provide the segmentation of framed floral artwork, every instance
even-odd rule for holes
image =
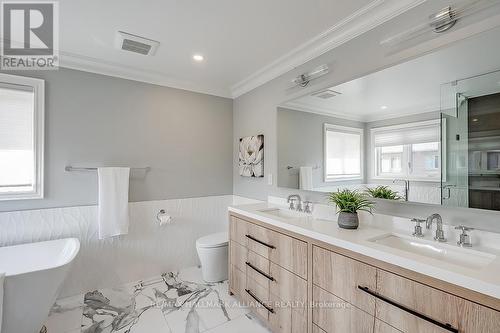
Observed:
[[[239,172],[240,176],[247,177],[264,177],[264,135],[258,135],[256,136],[252,136],[244,137],[239,139]]]

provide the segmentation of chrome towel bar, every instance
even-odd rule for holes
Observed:
[[[66,166],[65,169],[65,171],[69,172],[76,171],[97,171],[98,168],[96,167],[80,167]],[[149,167],[143,167],[129,168],[132,170],[144,170],[145,172],[149,172],[151,169],[151,167],[147,166]]]

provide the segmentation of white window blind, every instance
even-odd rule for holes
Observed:
[[[360,178],[362,173],[362,163],[361,159],[362,153],[362,129],[344,127],[327,124],[325,124],[325,181],[333,180]]]
[[[0,200],[8,200],[24,198],[39,198],[43,196],[42,190],[43,150],[43,80],[0,74]]]
[[[424,123],[415,123],[414,126],[401,128],[394,128],[388,127],[384,129],[376,129],[373,136],[374,144],[375,147],[382,147],[404,145],[416,143],[425,143],[440,142],[440,126],[439,122],[432,121],[431,123],[426,122]]]

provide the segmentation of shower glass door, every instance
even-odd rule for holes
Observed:
[[[441,87],[441,141],[442,145],[441,194],[441,204],[445,206],[460,207],[468,207],[468,104],[466,95],[458,91],[460,86],[459,82],[452,82]]]

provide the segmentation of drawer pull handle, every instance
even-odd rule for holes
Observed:
[[[275,281],[275,279],[271,276],[265,273],[250,263],[248,262],[246,262],[247,267],[248,266],[258,273],[265,277],[271,281]]]
[[[245,289],[246,292],[256,301],[261,305],[268,311],[272,313],[274,313],[274,310],[270,307],[268,306],[263,302],[248,289]]]
[[[444,324],[433,319],[425,315],[408,308],[386,297],[381,295],[376,292],[369,289],[368,287],[358,286],[359,289],[381,300],[398,308],[419,318],[429,322],[446,330],[452,332],[458,333],[459,331],[448,323]]]
[[[259,240],[252,236],[247,234],[246,237],[251,240],[256,242],[267,247],[271,249],[275,249],[275,246],[271,245],[268,244]]]

